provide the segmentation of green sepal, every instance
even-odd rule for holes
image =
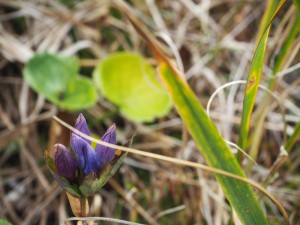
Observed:
[[[46,149],[44,152],[44,158],[47,166],[50,170],[51,171],[57,172],[57,171],[54,160],[50,157],[48,152]]]
[[[83,196],[79,189],[78,190],[78,186],[74,184],[72,186],[68,180],[63,177],[58,175],[58,174],[53,172],[53,171],[50,170],[53,176],[59,184],[62,187],[73,196],[79,198]]]
[[[110,167],[109,172],[107,178],[106,182],[111,176],[113,176],[118,169],[122,163],[124,159],[127,155],[129,153],[125,152],[121,152],[119,156],[117,154],[115,157],[109,164]]]
[[[97,191],[98,189],[96,188],[97,182],[95,182],[99,179],[97,179],[95,173],[91,172],[88,176],[85,177],[82,183],[79,187],[79,189],[83,196],[87,197],[91,195]]]
[[[99,179],[99,188],[105,185],[108,180],[113,176],[118,169],[122,163],[127,154],[127,152],[120,152],[120,154],[115,154],[115,156],[113,160],[101,171]],[[119,151],[118,149],[116,153]]]

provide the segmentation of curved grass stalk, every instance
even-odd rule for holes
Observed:
[[[287,213],[283,207],[278,200],[265,189],[261,186],[255,182],[244,177],[224,171],[224,170],[219,169],[208,166],[202,164],[165,156],[153,153],[145,152],[140,150],[122,146],[110,144],[89,136],[85,134],[74,128],[57,117],[53,116],[55,120],[67,128],[78,135],[86,139],[101,145],[112,148],[122,151],[148,157],[151,158],[160,160],[178,165],[191,167],[204,170],[210,172],[228,177],[241,181],[248,184],[255,188],[268,197],[277,207],[282,214],[286,221],[286,224],[290,225]]]
[[[296,70],[300,69],[300,63],[298,63],[284,70],[277,73],[273,76],[270,76],[271,79],[276,79],[281,78],[295,71]]]
[[[277,103],[281,112],[283,123],[284,124],[283,129],[283,142],[285,143],[287,139],[286,133],[287,124],[285,118],[285,112],[284,107],[281,102],[279,98],[270,90],[266,87],[260,84],[259,83],[258,87],[263,90],[267,92]],[[220,90],[222,90],[227,87],[237,84],[247,84],[247,81],[243,80],[239,80],[235,81],[229,82],[221,86],[217,89],[214,92],[210,97],[206,108],[207,114],[209,118],[210,115],[210,107],[213,100]],[[243,152],[242,152],[243,154],[245,153]],[[245,155],[248,156],[248,154]],[[250,156],[249,156],[250,158],[252,157]]]
[[[103,217],[73,217],[69,218],[65,221],[104,221],[116,223],[128,225],[143,225],[145,224],[136,223],[123,220],[113,218]]]

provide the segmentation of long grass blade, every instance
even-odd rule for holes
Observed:
[[[249,73],[247,80],[247,84],[244,97],[243,105],[243,109],[241,122],[239,134],[239,146],[243,149],[247,149],[247,144],[248,136],[250,125],[250,121],[254,105],[261,76],[264,62],[264,58],[266,47],[269,32],[271,23],[286,1],[281,1],[280,5],[279,5],[274,14],[270,20],[259,42],[254,55]]]
[[[280,0],[268,0],[268,2],[265,9],[262,19],[261,18],[259,29],[257,35],[257,45],[264,32],[268,26],[270,21],[274,14],[280,2]]]
[[[278,72],[282,70],[285,67],[290,66],[286,63],[293,61],[290,59],[291,55],[290,53],[297,43],[296,42],[298,33],[300,29],[300,23],[299,10],[293,19],[287,27],[288,31],[288,36],[287,34],[285,39],[275,60],[273,69],[273,79],[270,79],[268,86],[270,90],[273,90],[276,85],[277,80],[281,78],[278,76]],[[268,107],[270,100],[270,96],[265,96],[262,101],[258,107],[257,112],[258,117],[256,120],[256,124],[252,133],[252,137],[250,137],[251,141],[251,146],[249,146],[249,154],[255,161],[259,152],[259,148],[263,135],[264,128],[263,127],[265,119],[269,111]],[[271,5],[271,9],[268,14],[270,15],[275,12],[274,6],[275,8],[278,4],[278,1],[269,1],[269,5]],[[267,20],[262,21],[260,28],[264,28],[268,22]],[[247,167],[247,172],[251,169],[253,164],[250,163]],[[296,4],[296,0],[294,1]]]
[[[279,53],[274,65],[273,74],[276,75],[283,67],[288,57],[290,52],[293,47],[300,29],[300,14],[298,13],[296,13],[294,22],[289,32],[287,37],[282,46]],[[275,81],[275,79],[271,80],[274,81]]]
[[[296,8],[299,14],[300,12],[300,0],[295,0],[293,1]]]
[[[166,87],[176,106],[179,113],[193,138],[210,166],[224,170],[238,175],[243,177],[245,176],[241,168],[233,154],[232,154],[215,126],[211,121],[202,107],[199,103],[197,98],[188,85],[169,68],[166,64],[162,63],[160,66],[160,75]],[[243,224],[268,224],[264,214],[250,186],[237,180],[233,180],[230,178],[218,175],[215,175],[231,205],[235,210]]]

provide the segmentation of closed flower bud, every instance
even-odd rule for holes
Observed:
[[[115,153],[115,149],[111,148],[98,144],[95,149],[95,151],[97,155],[100,160],[100,169],[103,169],[114,157]],[[107,131],[103,136],[101,139],[103,141],[112,144],[116,144],[116,127],[114,123]]]
[[[87,135],[90,136],[90,132],[87,125],[86,120],[82,113],[81,112],[77,118],[76,123],[74,127],[74,128]],[[86,141],[90,144],[92,143],[88,140],[84,138],[82,138]]]
[[[59,175],[63,177],[72,182],[75,181],[77,168],[77,161],[74,157],[67,149],[64,145],[58,144],[56,144],[55,147],[55,164],[57,171],[58,175]]]

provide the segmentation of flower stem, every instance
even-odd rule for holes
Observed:
[[[88,211],[89,211],[87,204],[87,198],[85,197],[81,197],[80,200],[80,209],[81,213],[80,213],[82,217],[87,217],[89,213]]]

